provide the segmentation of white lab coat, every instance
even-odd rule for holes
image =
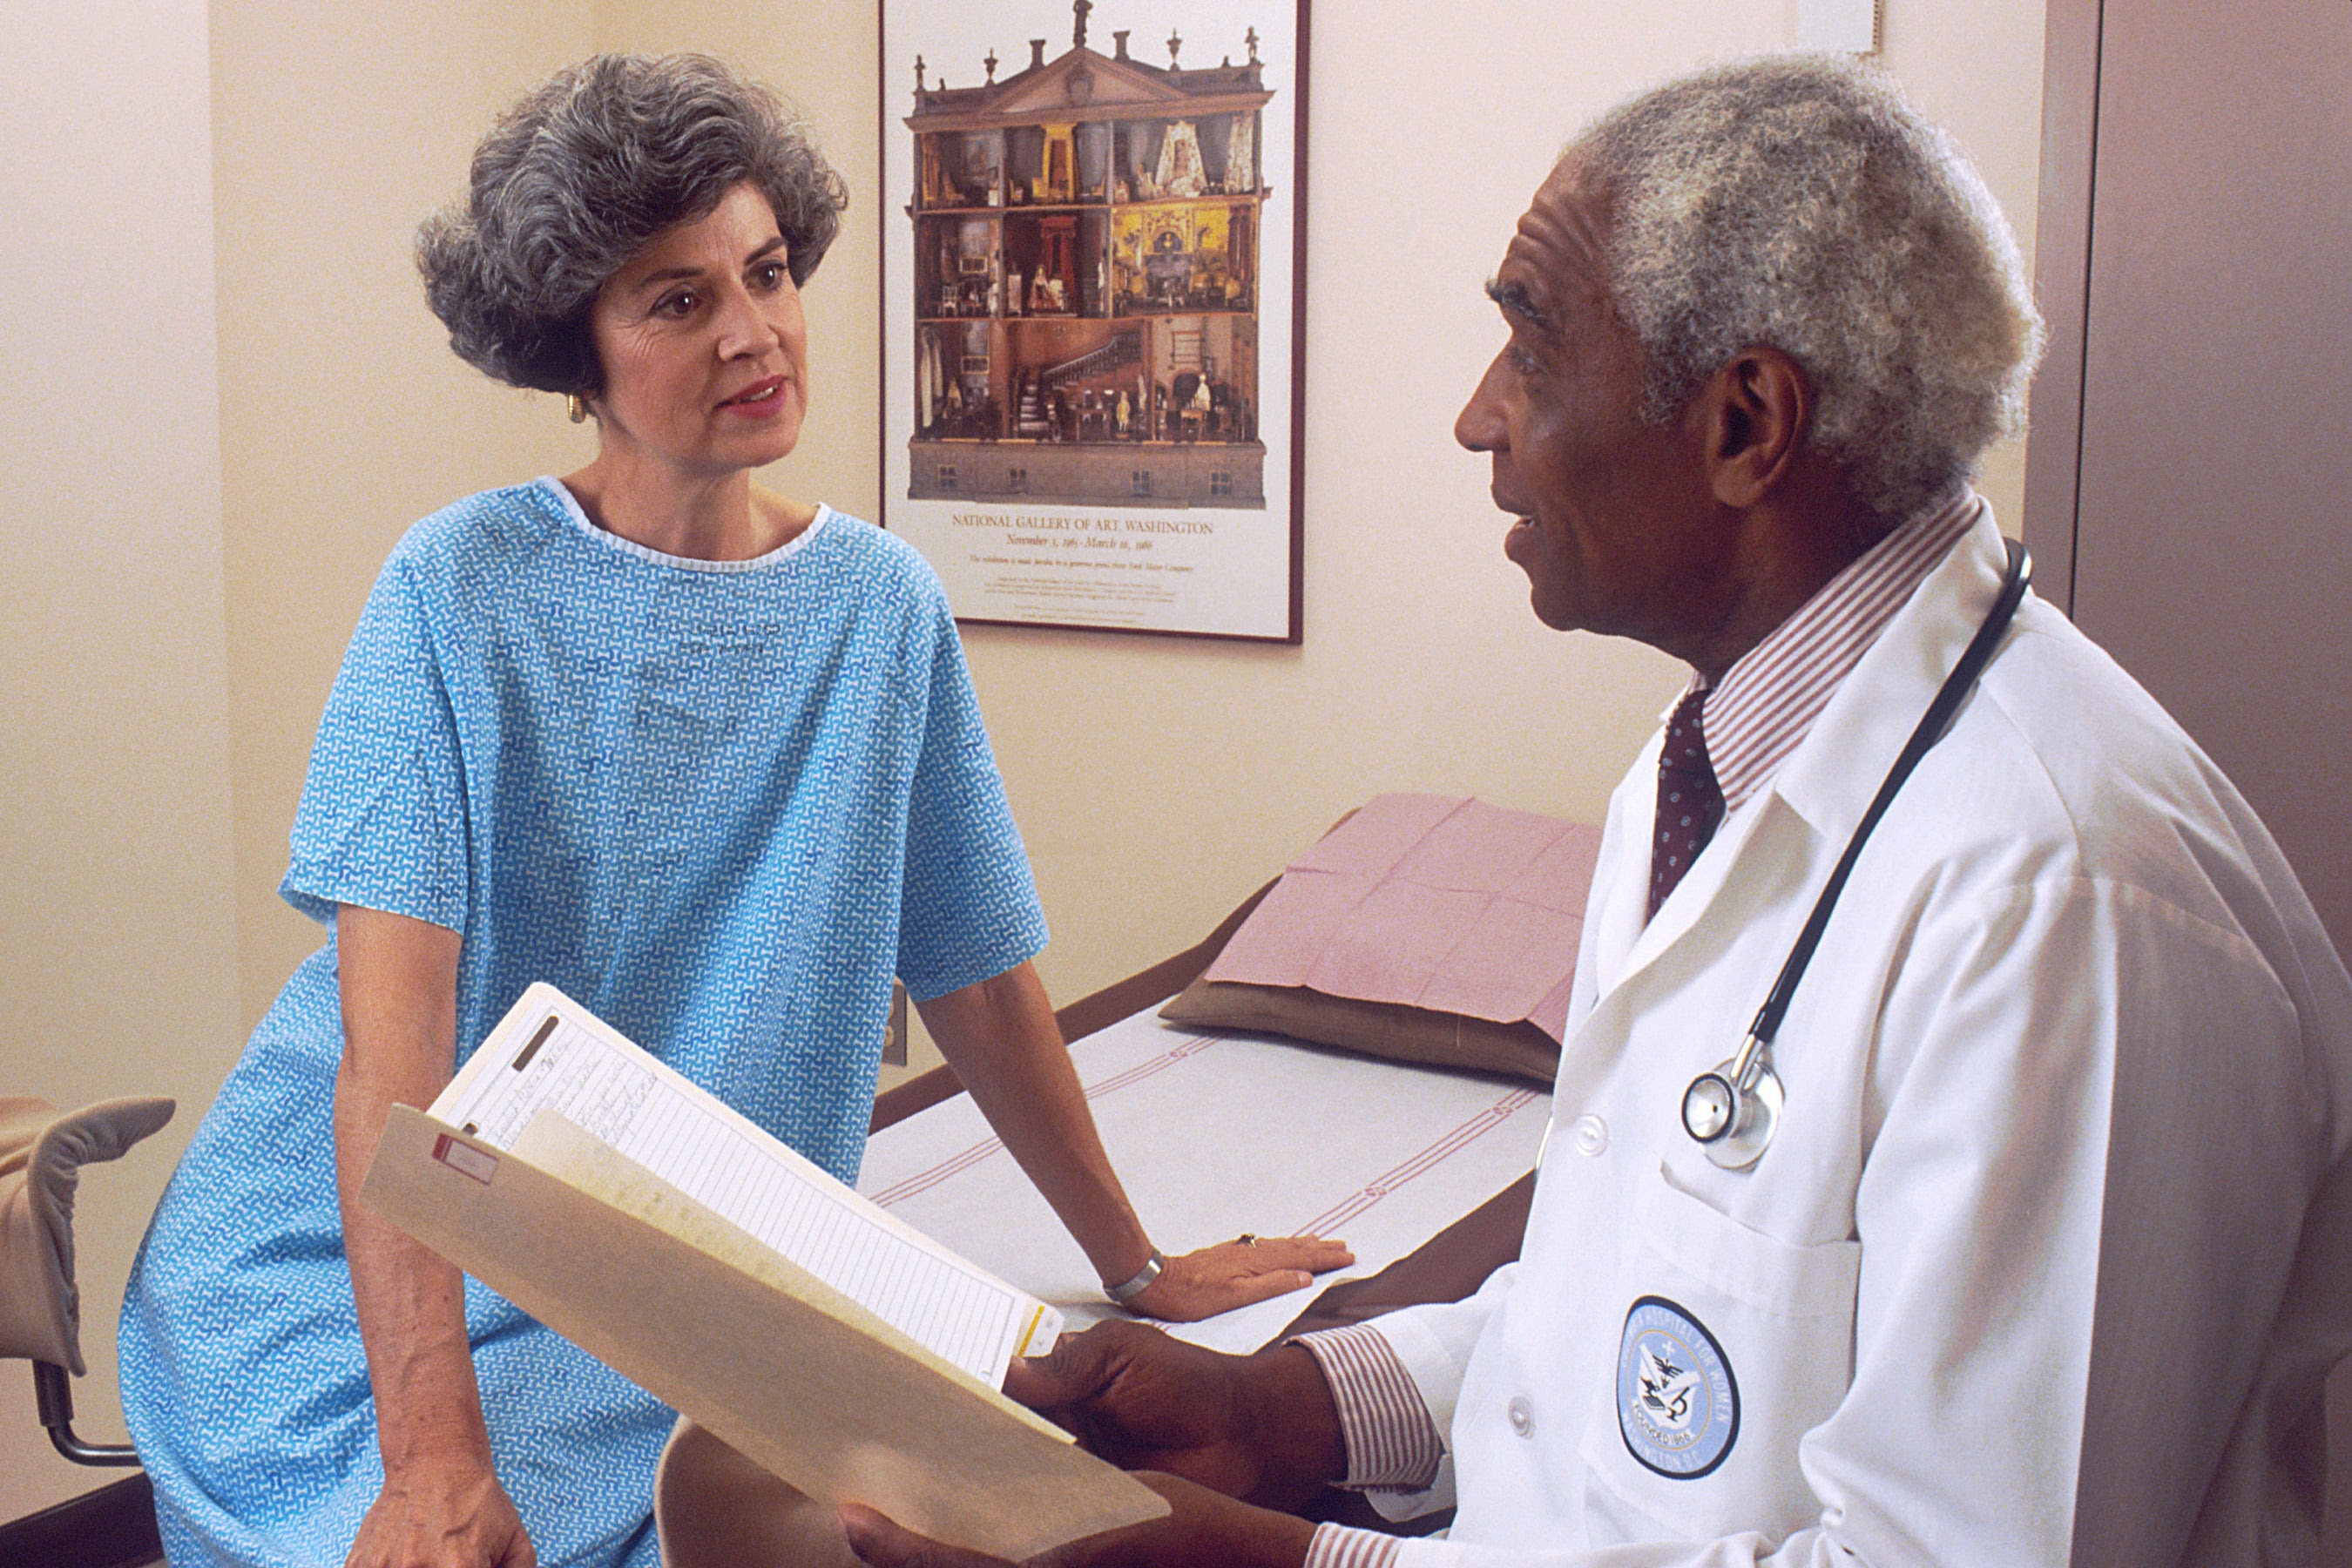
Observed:
[[[1452,1488],[1461,1509],[1450,1540],[1407,1542],[1404,1564],[2063,1563],[2301,1561],[2314,1523],[2281,1497],[2284,1428],[2317,1412],[2322,1374],[2352,1325],[2352,1186],[2337,1169],[2352,1132],[2352,985],[2275,847],[2241,798],[2142,690],[2050,606],[2030,596],[1980,686],[1874,832],[1780,1030],[1775,1055],[1788,1100],[1776,1141],[1751,1172],[1719,1171],[1679,1129],[1682,1089],[1736,1048],[1860,815],[1996,594],[2002,561],[1989,513],[1896,616],[1769,785],[1729,817],[1654,921],[1643,921],[1657,743],[1635,764],[1612,801],[1581,951],[1549,1142],[1521,1257],[1470,1300],[1380,1320],[1450,1443],[1432,1507]],[[1738,1435],[1712,1474],[1680,1479],[1644,1468],[1620,1430],[1618,1365],[1628,1310],[1644,1296],[1673,1301],[1717,1339],[1738,1387]]]

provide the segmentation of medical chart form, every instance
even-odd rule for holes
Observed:
[[[535,1115],[544,1110],[561,1115],[951,1363],[992,1387],[1000,1386],[1012,1356],[1049,1344],[1060,1323],[1055,1310],[960,1258],[858,1194],[547,985],[533,985],[429,1110],[434,1118],[500,1150],[511,1150]]]

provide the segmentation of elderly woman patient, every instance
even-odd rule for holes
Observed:
[[[1336,1243],[1230,1245],[1162,1260],[1108,1165],[1031,962],[1046,933],[940,587],[912,551],[870,526],[753,485],[751,472],[793,451],[811,390],[800,295],[835,233],[844,185],[771,97],[705,58],[598,58],[528,94],[478,148],[467,204],[425,224],[417,250],[428,296],[459,355],[500,381],[562,395],[599,437],[595,458],[577,472],[469,497],[415,526],[392,553],[367,604],[319,730],[282,893],[329,930],[256,1032],[159,1207],[123,1312],[123,1396],[174,1563],[651,1563],[650,1477],[674,1414],[355,1205],[390,1104],[425,1104],[528,983],[547,979],[845,1181],[857,1173],[893,973],[904,978],[951,1064],[1114,1291],[1140,1312],[1193,1318],[1294,1288],[1348,1257]]]

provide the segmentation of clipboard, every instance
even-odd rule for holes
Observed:
[[[1078,1448],[1066,1433],[937,1355],[564,1117],[544,1109],[504,1152],[408,1106],[394,1107],[360,1196],[372,1209],[803,1492],[828,1505],[862,1501],[927,1536],[1016,1561],[1087,1535],[1162,1516],[1168,1504],[1139,1481]]]

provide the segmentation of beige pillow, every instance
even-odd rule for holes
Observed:
[[[1301,986],[1273,986],[1202,979],[1196,980],[1160,1010],[1161,1018],[1193,1026],[1267,1032],[1390,1059],[1517,1077],[1550,1088],[1556,1074],[1559,1047],[1536,1025],[1525,1021],[1505,1024],[1408,1005],[1340,998]]]

